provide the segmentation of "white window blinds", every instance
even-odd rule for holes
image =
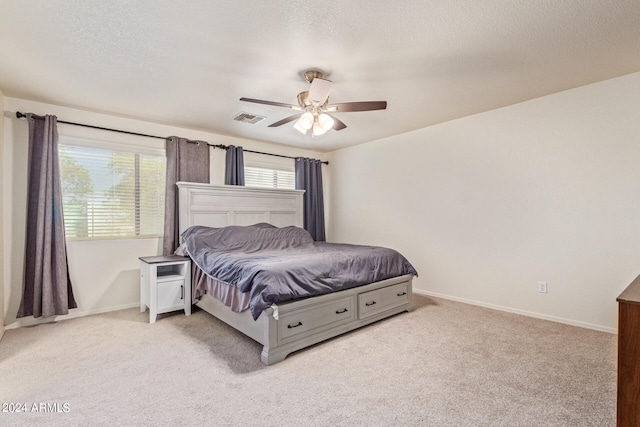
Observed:
[[[295,164],[293,159],[272,156],[256,153],[244,152],[244,162],[245,186],[290,189],[295,189]]]
[[[94,238],[154,237],[163,235],[164,196],[165,188],[165,156],[145,152],[117,151],[109,149],[72,145],[66,145],[61,141],[59,151],[66,237],[69,239]]]
[[[245,166],[244,170],[245,174],[245,185],[248,186],[261,187],[295,189],[295,175],[293,171],[282,170],[257,167]]]

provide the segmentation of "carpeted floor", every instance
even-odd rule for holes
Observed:
[[[320,426],[615,426],[616,335],[530,318],[446,300],[415,296],[416,309],[290,355],[285,361],[267,368],[260,361],[261,346],[200,310],[188,318],[179,313],[161,315],[156,324],[148,324],[148,314],[132,309],[7,331],[0,344],[0,425],[93,425]]]

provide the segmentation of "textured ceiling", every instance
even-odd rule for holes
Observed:
[[[640,0],[473,0],[437,1],[419,0],[305,1],[299,0],[197,1],[153,0],[148,1],[4,0],[0,4],[0,89],[5,95],[136,118],[171,125],[325,151],[362,143],[618,76],[640,71]],[[301,73],[310,68],[321,69],[333,83],[329,102],[388,100],[387,111],[335,113],[349,127],[314,138],[298,133],[290,124],[271,129],[266,126],[293,113],[289,109],[240,102],[240,96],[294,104],[298,93],[309,88]],[[266,120],[254,125],[232,121],[239,111],[265,116]]]

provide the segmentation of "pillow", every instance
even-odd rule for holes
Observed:
[[[261,222],[263,223],[259,223],[251,225],[248,227],[265,228],[279,228],[269,223]]]
[[[264,223],[260,223],[250,226],[229,226],[221,228],[215,228],[203,226],[196,226],[190,227],[181,234],[191,254],[196,248],[217,251],[231,251],[254,252],[265,250],[277,250],[294,248],[309,245],[314,243],[313,239],[307,231],[301,228],[292,226],[280,228]]]

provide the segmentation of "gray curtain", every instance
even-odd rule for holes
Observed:
[[[325,229],[322,176],[322,163],[320,160],[305,158],[296,158],[295,167],[296,189],[306,190],[303,197],[304,213],[304,227],[311,235],[315,241],[325,241]]]
[[[226,155],[225,184],[228,185],[236,185],[245,186],[244,166],[243,153],[243,148],[238,146],[230,145],[227,150]]]
[[[166,181],[164,227],[163,254],[168,255],[173,254],[180,242],[178,223],[178,195],[176,182],[180,181],[191,182],[209,183],[209,145],[203,141],[190,141],[184,138],[170,137],[166,142]]]
[[[62,203],[62,197],[58,153],[57,117],[53,116],[38,117],[27,113],[29,130],[28,179],[25,254],[23,285],[23,292],[17,318],[29,316],[44,317],[68,314],[70,308],[77,308],[68,271]]]

